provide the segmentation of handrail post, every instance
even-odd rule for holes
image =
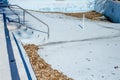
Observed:
[[[48,37],[47,37],[49,40],[50,32],[49,27],[47,25],[48,29]]]
[[[23,24],[25,27],[25,10],[23,10]]]

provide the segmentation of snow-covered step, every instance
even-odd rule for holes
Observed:
[[[25,52],[23,52],[23,48],[22,47],[18,47],[18,45],[16,44],[18,44],[15,39],[15,37],[13,37],[12,31],[17,29],[15,25],[11,25],[7,24],[7,28],[4,29],[3,21],[2,23],[0,20],[0,24],[3,24],[0,27],[0,51],[1,49],[0,58],[0,80],[11,80],[15,78],[18,78],[17,80],[19,79],[22,80],[32,80],[30,79],[36,80],[36,78],[32,70],[30,63],[29,64],[28,60],[26,64],[26,56],[21,56],[21,54],[25,54]],[[10,49],[10,45],[13,47],[11,47],[12,51],[11,50],[10,54],[8,50]],[[19,78],[17,76],[13,76],[17,74],[17,70],[18,72],[18,74]],[[5,36],[6,33],[8,35],[9,33],[9,36]],[[12,65],[15,63],[16,64],[16,68],[15,65]],[[7,31],[6,29],[8,29],[8,33]],[[9,44],[7,43],[12,43],[10,44]],[[5,29],[5,33],[4,31]]]
[[[8,55],[7,50],[6,41],[4,29],[3,22],[0,21],[0,25],[1,23],[0,28],[0,80],[11,80],[10,68],[9,63]],[[5,77],[6,76],[8,77]]]

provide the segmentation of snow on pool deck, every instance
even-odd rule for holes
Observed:
[[[120,24],[110,23],[109,22],[93,21],[86,19],[85,20],[85,25],[83,28],[83,29],[79,26],[82,25],[82,19],[72,18],[74,17],[68,17],[64,15],[60,14],[54,14],[46,13],[48,14],[42,13],[32,12],[32,14],[33,14],[48,24],[50,28],[50,38],[47,40],[46,38],[45,42],[41,42],[41,38],[37,38],[36,34],[40,34],[41,37],[41,35],[40,33],[36,32],[33,32],[35,33],[30,35],[28,34],[21,34],[20,38],[18,34],[18,36],[22,41],[24,43],[33,43],[39,45],[41,45],[39,50],[38,52],[42,58],[43,58],[54,68],[62,72],[68,76],[76,80],[120,80],[120,33]],[[35,25],[37,24],[37,23],[33,21]],[[29,21],[33,19],[28,19]],[[40,28],[36,26],[35,28]],[[21,37],[24,36],[24,39]],[[27,32],[28,31],[24,32],[27,33]],[[29,30],[28,33],[30,32]]]
[[[104,40],[99,40],[97,41],[91,41],[83,42],[69,43],[58,45],[48,46],[44,46],[42,50],[41,48],[39,51],[40,56],[44,58],[48,63],[52,65],[52,67],[61,71],[68,75],[70,77],[74,78],[76,80],[110,80],[116,79],[114,80],[119,80],[120,76],[119,78],[120,73],[120,69],[114,69],[115,66],[120,66],[119,61],[120,63],[119,51],[120,53],[119,47],[120,49],[120,44],[118,44],[118,41],[116,42]],[[114,41],[116,41],[115,39]]]

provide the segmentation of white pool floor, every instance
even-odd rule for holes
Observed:
[[[32,14],[33,14],[48,24],[50,28],[50,38],[48,39],[42,38],[45,40],[41,40],[43,35],[40,33],[34,31],[34,35],[29,35],[26,30],[23,35],[22,32],[23,33],[22,29],[18,31],[21,32],[21,36],[20,37],[17,33],[16,35],[23,43],[31,44],[30,43],[36,44],[41,46],[38,52],[40,56],[54,68],[62,72],[69,77],[70,77],[76,80],[120,80],[120,24],[110,23],[111,22],[94,21],[86,19],[83,28],[79,27],[83,25],[82,20],[83,19],[79,19],[71,17],[67,17],[63,15],[60,14],[40,13],[33,12]],[[27,20],[31,21],[30,20],[34,22],[34,24],[38,24],[37,23],[30,19]],[[38,33],[40,36],[40,38],[37,37]],[[37,29],[40,27],[34,27]]]

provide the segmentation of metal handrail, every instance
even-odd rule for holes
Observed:
[[[29,12],[21,7],[17,5],[7,5],[10,6],[15,6],[24,11],[37,20],[45,25],[46,25],[46,26],[48,30],[47,29],[48,35],[48,39],[49,37],[49,32],[50,30],[48,25],[44,22]]]
[[[20,24],[20,18],[18,14],[13,10],[12,11],[11,7],[8,8],[18,17],[18,21]]]
[[[45,33],[49,33],[48,34],[47,38],[49,39],[50,33],[49,35],[50,31],[49,26],[44,22],[29,12],[23,8],[17,5],[11,5],[7,4],[9,5],[3,4],[5,5],[0,5],[2,7],[13,7],[11,6],[15,7],[14,6],[22,10],[24,10],[22,11],[27,13],[35,19],[42,23],[43,24],[47,27],[47,32]],[[15,15],[19,15],[18,14],[14,12]],[[23,14],[23,16],[24,16],[24,15]]]

